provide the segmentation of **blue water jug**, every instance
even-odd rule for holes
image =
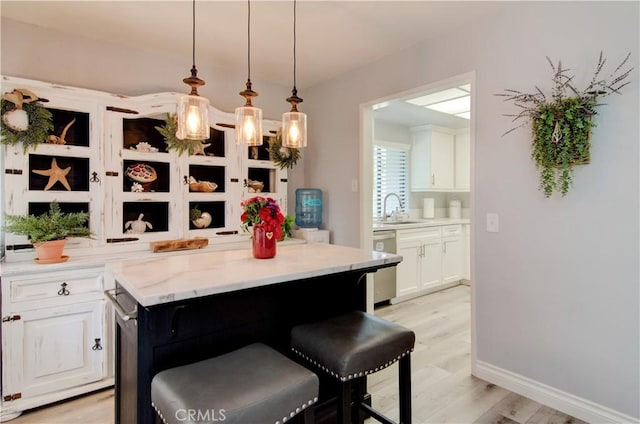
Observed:
[[[298,188],[296,192],[295,222],[298,227],[303,228],[319,228],[322,224],[322,192],[320,189],[302,188]]]

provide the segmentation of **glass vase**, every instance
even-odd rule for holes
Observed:
[[[261,225],[254,225],[253,230],[253,257],[259,259],[266,259],[275,257],[276,253],[276,245],[277,241],[274,232],[268,231]]]

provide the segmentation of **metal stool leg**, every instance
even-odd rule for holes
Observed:
[[[411,373],[410,356],[409,354],[399,359],[399,412],[400,424],[411,424],[412,420],[411,415],[412,415],[411,398]]]

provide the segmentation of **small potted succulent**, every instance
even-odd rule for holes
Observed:
[[[56,201],[50,203],[48,212],[40,215],[5,215],[5,223],[3,230],[9,233],[27,236],[35,248],[38,256],[35,260],[38,263],[56,263],[65,261],[69,258],[62,255],[67,237],[90,237],[91,233],[87,226],[88,216],[87,212],[63,213]]]

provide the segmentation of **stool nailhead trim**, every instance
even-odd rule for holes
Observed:
[[[374,373],[388,367],[399,360],[403,357],[410,354],[413,350],[413,348],[403,353],[392,360],[384,364],[373,369],[357,372],[346,376],[342,376],[335,372],[329,369],[315,360],[309,357],[303,353],[299,351],[292,347],[291,350],[300,356],[337,379],[343,382],[351,380],[355,378],[362,377],[369,374]]]
[[[302,404],[301,407],[297,407],[294,411],[290,412],[289,417],[286,416],[282,418],[282,421],[276,421],[275,424],[281,424],[287,422],[291,418],[298,414],[299,412],[316,403],[319,397],[314,397],[314,398],[305,403]],[[162,413],[156,406],[152,401],[152,405],[158,415],[161,419],[163,423],[168,424],[164,417]]]

